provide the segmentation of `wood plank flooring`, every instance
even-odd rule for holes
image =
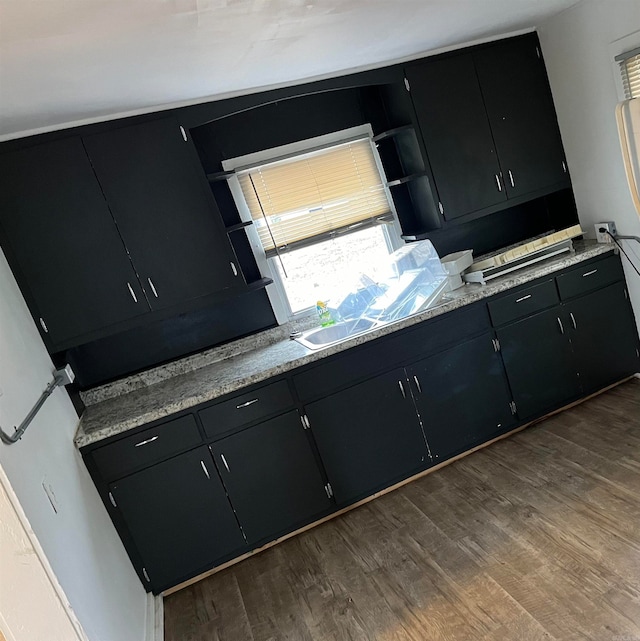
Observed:
[[[165,599],[165,641],[441,641],[510,641],[549,640],[640,641],[640,380],[635,379],[469,456],[419,480],[210,577]]]

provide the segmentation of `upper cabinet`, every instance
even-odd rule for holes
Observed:
[[[150,311],[172,308],[179,312],[194,300],[245,284],[214,200],[194,150],[176,119],[167,118],[82,137],[73,137],[1,154],[0,228],[2,242],[44,340],[54,352],[112,332]]]
[[[141,315],[150,310],[134,269],[114,223],[80,139],[75,137],[0,154],[0,223],[3,246],[41,333],[48,343],[61,344],[93,330]]]
[[[488,209],[495,211],[511,199],[538,196],[569,186],[566,164],[549,85],[536,36],[530,35],[484,46],[459,54],[451,54],[407,66],[405,71],[415,112],[435,181],[441,212],[448,221]]]
[[[125,245],[129,252],[152,309],[161,309],[232,287],[242,280],[216,205],[194,151],[176,120],[167,118],[84,137],[83,141]]]
[[[495,205],[506,200],[506,195],[501,183],[500,168],[472,56],[466,54],[421,63],[407,68],[406,73],[415,110],[433,173],[442,213],[447,221],[474,211]]]
[[[523,39],[507,40],[497,45],[478,50],[473,56],[502,171],[504,186],[509,197],[519,196],[561,183],[567,179],[567,169],[555,111],[539,46],[532,37]]]

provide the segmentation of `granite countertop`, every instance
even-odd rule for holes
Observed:
[[[288,338],[289,327],[278,328],[172,363],[84,393],[83,399],[87,407],[80,421],[74,440],[77,447],[82,447],[191,407],[345,350],[467,305],[614,250],[612,246],[588,241],[578,241],[573,244],[576,250],[494,279],[485,285],[469,284],[448,294],[444,302],[436,307],[319,350],[310,350]]]

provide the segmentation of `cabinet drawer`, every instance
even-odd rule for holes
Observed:
[[[612,255],[604,259],[596,262],[581,266],[557,277],[558,288],[562,300],[575,297],[611,284],[624,278],[621,264],[618,256]]]
[[[550,280],[521,290],[516,293],[501,297],[488,303],[489,312],[494,326],[502,325],[527,316],[557,304],[559,300],[554,280]]]
[[[199,412],[207,438],[214,438],[226,434],[234,429],[271,415],[281,412],[293,406],[294,402],[285,379],[265,386],[248,393],[236,396],[226,401],[219,403]]]
[[[118,441],[94,450],[91,455],[102,477],[107,481],[121,478],[132,472],[163,460],[197,445],[202,441],[194,416],[189,414],[179,418],[163,423]]]

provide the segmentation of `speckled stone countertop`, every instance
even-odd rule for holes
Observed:
[[[443,304],[320,350],[310,350],[288,338],[290,327],[283,326],[177,362],[145,372],[82,394],[87,407],[81,419],[74,441],[77,447],[82,447],[177,412],[181,411],[326,357],[464,306],[611,251],[611,245],[600,245],[590,241],[577,241],[574,252],[561,255],[497,278],[485,285],[469,284],[448,294]]]

